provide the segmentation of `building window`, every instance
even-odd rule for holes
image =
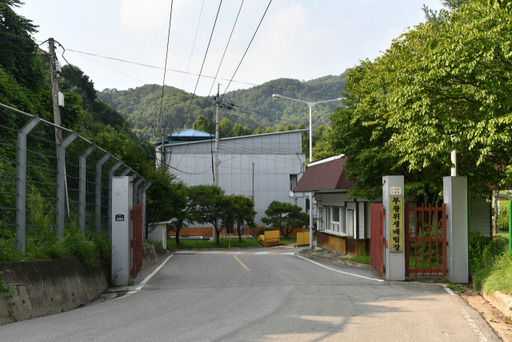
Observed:
[[[351,237],[354,237],[354,229],[355,221],[354,210],[352,209],[348,209],[346,213],[346,221],[347,231],[347,235]]]
[[[317,229],[320,230],[324,230],[324,224],[323,208],[324,207],[320,206],[318,208],[318,212]]]
[[[296,187],[297,183],[297,179],[299,177],[295,174],[290,174],[289,178],[290,180],[290,191],[294,191],[292,190]]]
[[[325,216],[326,220],[325,224],[322,225],[324,230],[334,233],[337,235],[346,236],[347,234],[347,219],[347,215],[344,207],[330,206],[325,208],[326,215]]]

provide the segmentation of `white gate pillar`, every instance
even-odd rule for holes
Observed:
[[[384,236],[387,243],[385,247],[385,276],[387,280],[405,280],[405,253],[404,216],[405,212],[404,189],[404,176],[385,176],[383,179],[383,202],[385,214],[385,219]]]
[[[447,220],[447,268],[448,272],[446,278],[452,282],[457,283],[468,283],[469,279],[468,266],[468,217],[467,178],[459,176],[443,177],[443,200],[446,205]]]
[[[128,285],[130,279],[130,275],[132,264],[131,243],[133,236],[133,226],[131,218],[133,207],[133,181],[131,177],[127,176],[118,176],[112,178],[112,213],[111,217],[112,231],[112,281],[113,285],[118,286]]]

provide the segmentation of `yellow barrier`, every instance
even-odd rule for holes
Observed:
[[[310,244],[310,233],[308,232],[297,232],[297,246],[308,245]]]

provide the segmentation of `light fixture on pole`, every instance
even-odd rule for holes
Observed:
[[[284,99],[297,102],[303,103],[309,106],[309,163],[313,162],[312,147],[312,107],[317,104],[326,103],[330,102],[341,101],[342,98],[339,98],[314,102],[309,102],[288,97],[278,94],[273,94],[271,98],[278,99]],[[309,217],[310,243],[309,247],[313,249],[313,194],[311,191],[309,194],[309,204],[310,208]]]

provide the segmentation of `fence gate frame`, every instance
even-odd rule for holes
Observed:
[[[131,273],[132,278],[136,278],[142,266],[142,257],[143,259],[142,250],[142,204],[138,204],[133,207],[132,215],[131,219],[133,224],[133,235],[131,245],[133,259]]]
[[[406,203],[405,208],[405,264],[406,276],[412,277],[439,276],[443,276],[447,275],[447,225],[446,204],[432,206],[429,204],[428,206],[420,205],[422,206],[411,205]],[[425,226],[425,218],[427,222]]]
[[[383,204],[375,203],[371,203],[371,220],[370,259],[370,264],[380,276],[383,276],[385,271],[384,248],[385,239],[384,238],[384,225],[385,215],[384,208]]]

